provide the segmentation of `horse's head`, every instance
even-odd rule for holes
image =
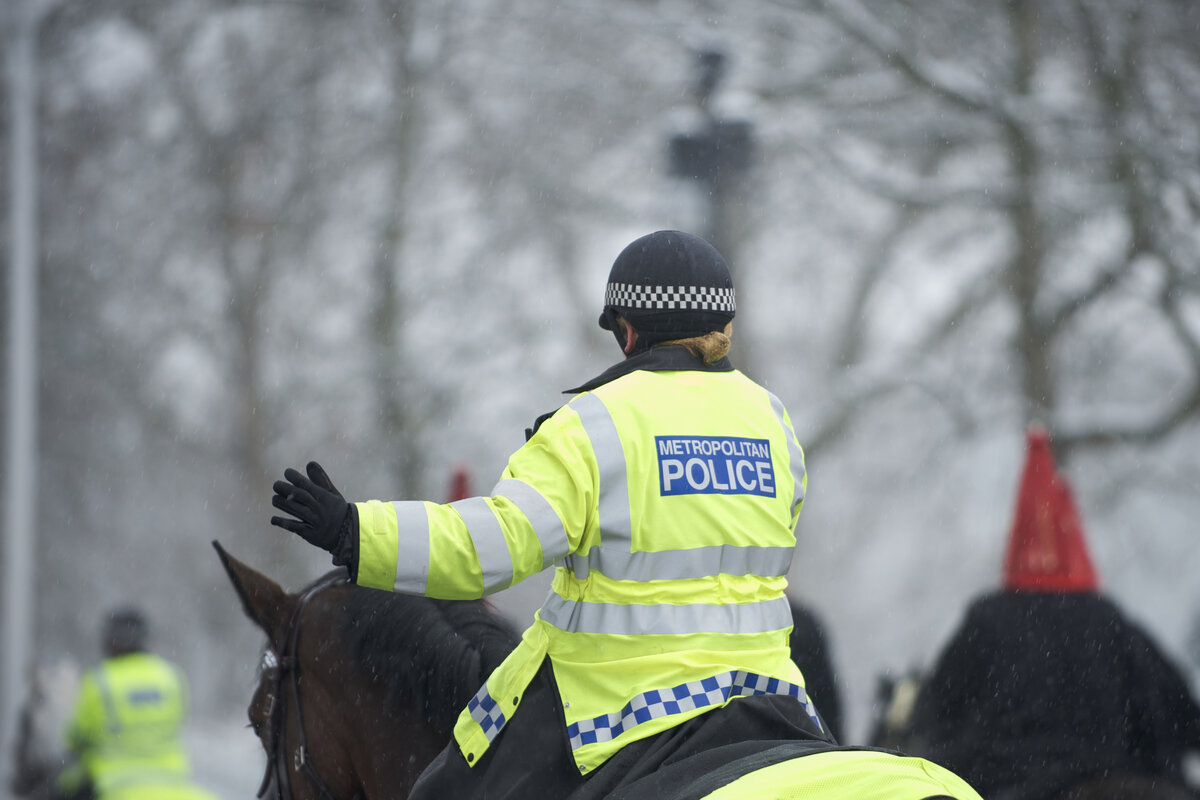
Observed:
[[[300,594],[289,594],[275,582],[229,555],[217,542],[213,543],[240,599],[246,615],[267,635],[257,687],[248,708],[249,724],[262,742],[268,761],[259,796],[277,800],[347,800],[362,796],[376,796],[367,784],[380,773],[367,759],[360,758],[350,737],[357,708],[341,699],[354,686],[348,657],[339,646],[338,628],[330,621],[339,579],[329,575]],[[360,701],[369,704],[380,699],[369,695],[369,686]]]
[[[274,581],[229,555],[217,542],[213,542],[247,616],[267,634],[257,686],[247,710],[250,724],[263,746],[268,762],[258,796],[275,800],[340,800],[362,795],[362,788],[348,756],[347,746],[337,725],[341,709],[329,708],[331,696],[321,685],[337,669],[315,667],[319,654],[336,654],[336,646],[327,629],[312,636],[300,637],[300,628],[309,616],[319,615],[318,591],[324,584],[301,595],[288,594]]]

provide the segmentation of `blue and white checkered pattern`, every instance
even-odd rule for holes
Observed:
[[[479,724],[490,743],[496,737],[506,722],[506,718],[496,702],[491,696],[485,683],[469,702],[467,708],[472,718]]]
[[[733,313],[736,309],[734,289],[702,286],[653,286],[613,282],[607,284],[604,304],[618,308],[715,311]]]
[[[702,707],[725,703],[731,696],[746,696],[764,694],[781,694],[795,697],[803,704],[810,717],[820,726],[820,721],[815,706],[809,699],[803,687],[775,678],[739,670],[720,674],[698,681],[689,682],[667,689],[650,690],[637,695],[619,712],[603,715],[569,725],[567,730],[573,751],[584,745],[611,740],[642,723],[655,719],[686,712]]]

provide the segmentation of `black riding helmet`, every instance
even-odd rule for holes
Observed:
[[[700,336],[710,332],[723,330],[735,315],[735,294],[729,269],[723,257],[711,244],[692,234],[674,230],[662,230],[640,237],[628,245],[616,258],[611,269],[605,293],[605,306],[599,320],[600,327],[613,332],[619,344],[624,348],[624,338],[616,317],[624,316],[639,333],[635,352],[647,349],[657,342]]]

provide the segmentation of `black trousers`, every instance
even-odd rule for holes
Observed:
[[[599,800],[617,792],[629,798],[669,796],[657,786],[659,771],[674,764],[689,770],[701,754],[705,769],[714,769],[781,741],[809,742],[815,750],[836,746],[831,735],[821,732],[796,699],[780,695],[761,695],[742,698],[651,737],[627,745],[592,774],[583,777],[577,769],[566,733],[565,716],[548,659],[527,688],[519,709],[474,767],[469,766],[453,740],[422,773],[410,796],[410,800],[443,800],[450,797],[465,800]]]

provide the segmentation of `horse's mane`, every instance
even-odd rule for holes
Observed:
[[[384,685],[391,703],[419,706],[435,731],[449,736],[457,716],[494,668],[510,653],[519,639],[517,632],[484,601],[448,601],[353,587],[343,595],[345,622],[341,630],[349,654],[357,662],[366,680]]]

